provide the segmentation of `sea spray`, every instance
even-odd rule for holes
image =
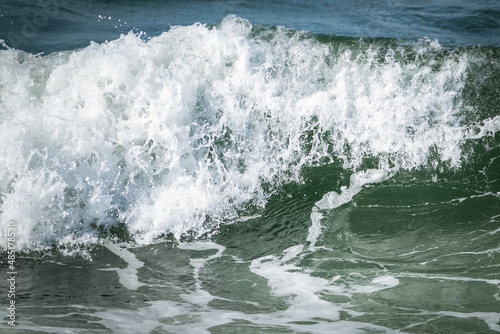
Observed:
[[[462,145],[470,134],[470,125],[463,122],[468,107],[461,96],[472,62],[466,51],[454,53],[444,49],[435,41],[408,43],[387,40],[339,39],[273,27],[252,26],[249,21],[230,15],[217,26],[198,24],[176,27],[147,41],[132,33],[103,44],[94,43],[80,50],[55,53],[41,57],[10,48],[0,49],[0,152],[2,168],[0,172],[1,222],[15,220],[18,225],[18,248],[23,249],[46,247],[70,238],[76,240],[121,226],[138,242],[149,243],[159,236],[171,233],[178,239],[187,233],[204,234],[244,212],[259,210],[282,185],[301,181],[304,166],[338,163],[353,173],[371,168],[391,170],[410,169],[446,164],[458,168],[462,160]],[[494,118],[483,125],[497,127]],[[2,224],[1,239],[6,239],[6,228]]]

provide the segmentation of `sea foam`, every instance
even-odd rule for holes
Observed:
[[[470,61],[466,53],[447,56],[437,42],[422,42],[410,45],[360,41],[351,44],[333,40],[325,42],[308,33],[279,28],[254,27],[246,20],[230,15],[218,25],[211,27],[201,24],[174,27],[159,36],[148,39],[132,33],[102,44],[93,43],[82,49],[37,56],[9,48],[0,49],[0,136],[1,248],[6,245],[7,221],[16,221],[17,247],[23,249],[46,247],[63,240],[84,238],[122,224],[138,243],[150,243],[158,236],[170,233],[178,238],[187,233],[202,234],[250,209],[263,207],[270,195],[287,182],[301,182],[302,167],[328,163],[339,163],[353,172],[364,169],[363,162],[368,158],[376,158],[380,169],[418,168],[427,164],[433,155],[453,166],[460,166],[461,144],[469,133],[463,122],[463,102],[461,97]]]

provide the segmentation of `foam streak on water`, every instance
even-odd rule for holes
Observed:
[[[467,53],[448,55],[434,40],[408,45],[359,42],[357,46],[348,46],[332,42],[320,43],[316,37],[279,28],[253,28],[248,21],[229,15],[215,28],[199,24],[175,28],[146,42],[140,36],[129,34],[108,43],[91,45],[83,49],[40,57],[10,49],[0,50],[0,160],[1,220],[17,222],[18,248],[44,247],[64,240],[86,238],[120,224],[141,243],[149,243],[162,234],[170,233],[178,238],[189,232],[199,235],[245,211],[263,207],[271,194],[286,183],[300,182],[302,167],[326,163],[340,163],[352,172],[362,169],[367,157],[375,157],[381,170],[417,168],[437,159],[455,167],[460,165],[462,156],[461,144],[472,131],[464,123],[462,93],[470,60]],[[485,136],[498,129],[496,118],[482,124]],[[1,239],[6,239],[6,224],[2,224]]]
[[[315,205],[312,210],[311,217],[311,226],[306,240],[310,243],[309,247],[313,249],[316,243],[317,239],[321,233],[321,221],[323,216],[320,210],[331,210],[351,201],[353,197],[360,192],[365,184],[381,182],[385,179],[389,179],[391,175],[386,170],[369,170],[350,175],[350,187],[342,186],[340,194],[334,191],[325,194],[321,200],[315,203]]]
[[[127,263],[127,267],[123,269],[119,268],[104,268],[99,270],[116,271],[119,276],[119,280],[122,285],[131,290],[137,290],[141,286],[145,284],[139,282],[137,274],[137,270],[142,267],[143,267],[144,263],[140,261],[129,251],[125,247],[121,247],[117,244],[109,244],[105,246],[108,249],[116,255],[117,255]]]

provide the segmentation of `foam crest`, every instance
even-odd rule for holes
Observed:
[[[390,173],[389,170],[382,169],[378,170],[372,169],[366,171],[362,171],[352,174],[350,178],[350,183],[349,187],[344,186],[340,188],[340,193],[333,191],[324,195],[322,199],[316,202],[311,213],[311,225],[308,233],[307,240],[310,244],[309,247],[314,248],[317,240],[321,233],[322,226],[320,221],[324,218],[321,210],[331,210],[351,201],[353,197],[361,191],[363,186],[367,184],[380,182],[391,177],[393,173]]]
[[[255,28],[246,20],[230,15],[214,28],[199,24],[172,29],[147,41],[131,33],[108,43],[91,45],[83,49],[38,57],[12,49],[0,50],[0,98],[1,158],[0,184],[2,221],[16,220],[18,227],[19,248],[35,248],[123,224],[138,242],[149,243],[160,235],[171,233],[178,238],[189,232],[200,234],[247,211],[264,206],[270,195],[286,183],[301,181],[302,167],[341,161],[346,169],[359,171],[367,159],[376,159],[380,168],[418,168],[427,164],[432,153],[453,166],[459,166],[462,152],[459,144],[464,140],[461,93],[466,77],[469,60],[466,53],[447,57],[436,42],[405,46],[379,44],[351,46],[335,41],[321,42],[314,36],[281,28]],[[5,240],[6,230],[3,223],[0,237]]]

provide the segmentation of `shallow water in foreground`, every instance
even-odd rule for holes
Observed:
[[[498,223],[499,193],[478,193],[476,186],[450,180],[446,183],[427,181],[426,175],[396,176],[389,180],[365,188],[348,203],[326,213],[321,221],[322,233],[313,247],[306,239],[310,228],[311,206],[320,196],[311,194],[309,186],[298,187],[283,198],[272,200],[263,216],[221,227],[220,232],[210,239],[179,243],[174,240],[165,240],[145,246],[135,247],[129,243],[89,246],[87,252],[81,249],[74,255],[60,254],[71,251],[33,252],[17,260],[19,329],[56,333],[72,332],[171,333],[221,333],[236,332],[279,333],[326,333],[338,331],[344,333],[442,333],[493,333],[499,331]],[[311,184],[317,185],[327,170],[311,176]]]

